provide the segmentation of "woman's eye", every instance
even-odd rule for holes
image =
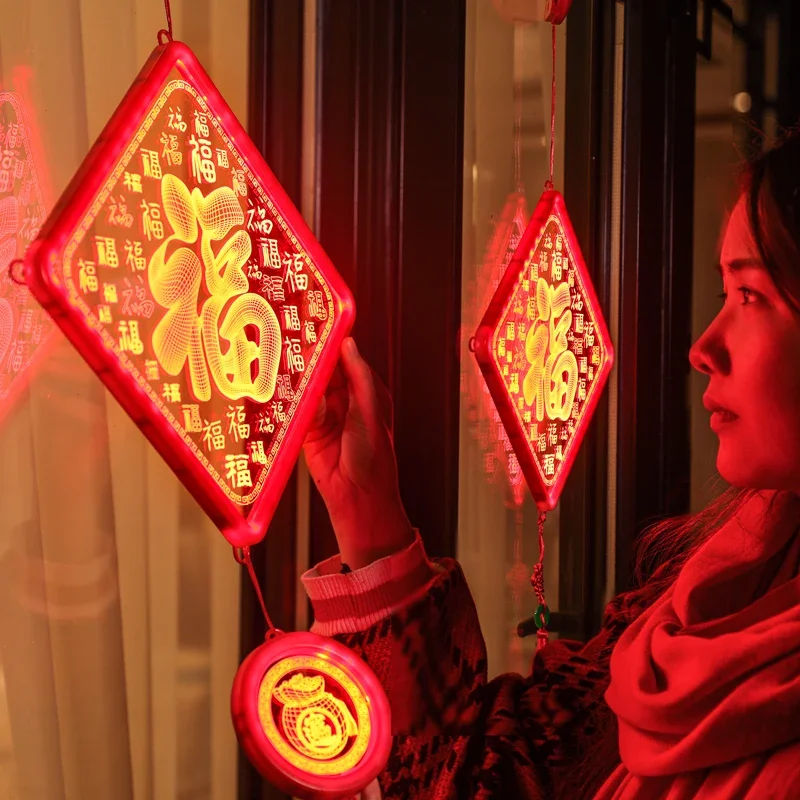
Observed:
[[[741,293],[742,300],[741,305],[747,305],[751,304],[755,299],[756,292],[746,287],[738,287],[737,292]],[[723,305],[727,300],[728,296],[728,292],[723,292],[718,295],[718,299],[722,301]]]
[[[747,305],[751,303],[753,299],[754,292],[748,288],[744,287],[739,287],[738,291],[742,294],[742,304]]]

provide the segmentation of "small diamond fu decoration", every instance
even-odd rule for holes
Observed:
[[[472,346],[488,386],[535,501],[542,512],[554,509],[613,364],[613,350],[600,307],[560,192],[546,189],[478,329]]]

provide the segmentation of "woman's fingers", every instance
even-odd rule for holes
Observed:
[[[349,337],[343,341],[342,356],[342,362],[344,374],[347,380],[351,401],[349,410],[350,414],[373,430],[379,419],[379,414],[372,370],[360,356],[353,339]]]
[[[382,800],[379,784],[377,779],[375,779],[359,794],[341,800]]]
[[[348,405],[348,387],[347,380],[340,365],[337,364],[325,392],[318,405],[311,423],[305,440],[306,444],[313,443],[327,436],[336,424],[341,424]]]
[[[324,395],[320,400],[318,407],[312,422],[312,429],[315,430],[321,428],[324,424],[327,411],[327,403]]]
[[[379,784],[377,779],[376,779],[368,785],[361,793],[361,800],[382,800]]]
[[[388,388],[377,373],[373,372],[372,374],[379,413],[391,437],[393,438],[394,427],[393,408],[393,402],[391,394]]]

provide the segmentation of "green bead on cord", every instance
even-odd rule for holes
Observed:
[[[534,618],[537,629],[543,630],[549,625],[550,619],[550,610],[546,604],[539,604],[534,613]]]

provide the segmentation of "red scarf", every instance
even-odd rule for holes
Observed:
[[[611,682],[605,698],[619,719],[619,741],[622,763],[597,794],[595,800],[734,800],[779,800],[800,797],[800,535],[800,500],[793,496],[758,492],[689,559],[672,587],[622,635],[611,657]]]

